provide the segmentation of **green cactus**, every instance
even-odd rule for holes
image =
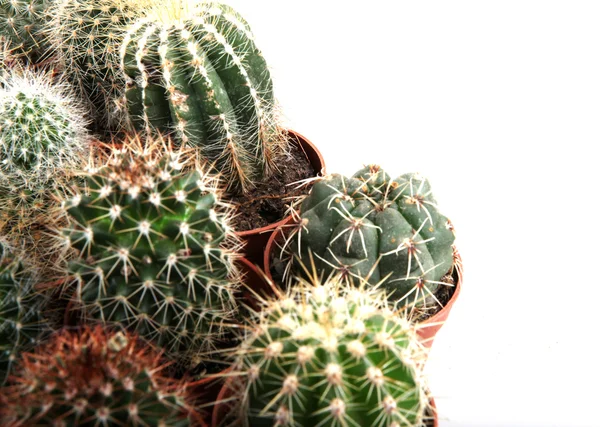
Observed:
[[[121,49],[122,68],[128,77],[127,108],[133,123],[140,130],[156,128],[164,132],[173,132],[179,142],[199,148],[201,153],[223,175],[229,191],[246,191],[258,180],[272,173],[277,156],[284,150],[287,143],[276,123],[272,82],[265,60],[255,44],[253,36],[247,24],[240,15],[228,6],[191,0],[168,0],[158,5],[129,27]]]
[[[77,426],[82,427],[105,426],[165,426],[182,427],[203,424],[198,413],[192,407],[186,381],[173,380],[164,375],[165,365],[161,360],[161,355],[136,337],[122,332],[113,332],[97,327],[73,331],[63,330],[51,336],[47,342],[35,348],[33,352],[24,354],[15,374],[12,383],[0,390],[0,400],[3,404],[0,410],[0,421],[3,425],[26,426]]]
[[[289,238],[284,253],[291,256],[292,267],[288,271],[301,272],[300,264],[308,265],[314,263],[316,270],[326,275],[339,271],[349,277],[367,278],[371,284],[381,283],[392,299],[408,306],[424,306],[436,301],[435,293],[439,286],[453,286],[446,277],[454,263],[453,251],[454,233],[450,221],[439,212],[428,181],[417,174],[406,174],[392,180],[379,166],[369,166],[360,170],[350,178],[339,175],[331,175],[317,182],[302,204],[296,233]]]
[[[89,151],[90,137],[85,129],[86,123],[84,110],[73,98],[69,87],[63,82],[54,82],[49,74],[35,72],[25,69],[14,69],[9,72],[0,91],[0,231],[15,246],[22,246],[29,252],[29,248],[45,248],[48,242],[44,237],[45,226],[54,222],[58,218],[54,196],[65,193],[73,174]]]
[[[87,186],[65,203],[70,225],[63,231],[67,240],[80,255],[69,263],[69,271],[73,278],[67,285],[67,291],[82,308],[86,318],[122,324],[167,350],[168,355],[184,361],[189,354],[212,350],[226,334],[236,308],[233,292],[237,289],[237,270],[234,263],[239,243],[229,225],[231,209],[220,201],[220,193],[215,179],[205,173],[195,159],[193,150],[180,148],[175,152],[168,141],[159,137],[142,142],[137,135],[126,138],[121,148],[112,148],[111,158],[99,167],[92,167],[87,178]]]
[[[269,303],[241,346],[234,369],[232,389],[237,389],[235,381],[246,383],[239,417],[252,426],[380,426],[395,427],[421,426],[425,419],[428,401],[422,373],[422,363],[425,353],[418,341],[414,327],[407,320],[388,308],[386,296],[379,290],[348,285],[339,275],[323,283],[301,281],[289,290],[286,297]]]
[[[120,104],[125,88],[125,81],[119,68],[119,47],[128,24],[141,13],[150,0],[57,0],[50,10],[51,17],[49,42],[58,53],[75,86],[79,88],[80,95],[86,99],[95,113],[94,117],[98,130],[102,131],[107,127],[118,129],[125,111]]]
[[[41,338],[48,327],[41,314],[43,299],[34,289],[35,277],[30,268],[25,268],[20,259],[14,257],[6,242],[0,242],[0,371],[0,385],[4,384],[21,352],[29,349]]]
[[[34,62],[42,58],[47,49],[43,33],[47,20],[46,10],[52,2],[48,0],[0,0],[0,40],[7,42],[12,49],[16,49],[21,53],[25,54]]]

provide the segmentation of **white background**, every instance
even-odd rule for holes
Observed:
[[[600,92],[600,2],[570,1],[374,1],[362,2],[229,0],[248,19],[273,73],[277,96],[292,127],[316,143],[326,159],[328,171],[351,174],[365,163],[379,163],[392,175],[418,170],[430,178],[442,211],[453,220],[458,234],[457,244],[465,263],[465,287],[446,324],[437,337],[428,364],[430,384],[438,406],[442,426],[530,426],[551,427],[600,426],[600,370],[598,305],[600,300],[599,200]]]

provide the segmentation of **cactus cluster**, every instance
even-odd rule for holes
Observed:
[[[135,126],[140,130],[156,128],[164,132],[171,131],[180,143],[197,147],[202,155],[211,162],[226,181],[228,189],[244,191],[252,187],[254,181],[270,174],[275,166],[275,160],[285,147],[285,143],[276,124],[272,83],[266,62],[256,46],[250,29],[244,19],[230,7],[216,3],[206,3],[193,0],[167,0],[148,10],[145,17],[136,21],[128,29],[121,48],[121,65],[128,79],[126,95],[128,112]]]
[[[121,332],[113,332],[97,327],[73,331],[62,331],[51,336],[48,342],[38,346],[32,353],[25,353],[10,385],[0,390],[0,400],[3,404],[0,413],[1,425],[34,426],[50,425],[57,426],[191,426],[200,418],[189,403],[189,393],[184,382],[171,379],[163,374],[165,366],[159,353],[132,335]]]
[[[224,336],[236,310],[235,292],[237,285],[237,270],[234,264],[238,242],[229,224],[231,212],[228,205],[220,201],[220,191],[215,180],[202,169],[192,150],[172,147],[169,140],[159,137],[143,141],[137,136],[128,136],[121,148],[107,147],[112,153],[101,166],[91,167],[86,178],[87,185],[64,203],[70,225],[64,230],[65,239],[80,254],[68,264],[73,279],[67,282],[67,292],[83,309],[85,317],[111,323],[119,322],[162,347],[172,356],[179,358],[190,352],[213,349]]]
[[[34,287],[36,283],[36,275],[31,268],[26,268],[21,260],[11,252],[6,242],[0,242],[0,385],[4,384],[11,373],[14,365],[22,351],[26,351],[42,338],[48,326],[44,320],[42,314],[43,299],[36,291]]]
[[[272,301],[261,313],[258,320],[239,349],[234,371],[247,385],[242,400],[241,416],[250,426],[420,426],[425,419],[428,402],[422,374],[422,362],[423,350],[416,338],[414,327],[404,318],[388,308],[386,297],[382,292],[374,289],[350,286],[338,275],[323,283],[300,281],[283,298]]]
[[[428,181],[417,174],[404,174],[394,180],[378,166],[371,165],[359,170],[350,178],[339,175],[331,175],[315,183],[310,193],[302,203],[296,233],[289,237],[285,249],[293,266],[286,271],[302,272],[301,264],[314,264],[318,270],[326,275],[338,272],[348,277],[364,278],[373,284],[381,283],[392,298],[408,306],[422,306],[435,300],[435,293],[438,287],[453,285],[446,277],[453,264],[453,251],[454,233],[450,221],[439,212]]]
[[[25,54],[34,62],[42,57],[46,50],[44,31],[47,20],[46,10],[50,5],[51,1],[47,0],[0,0],[0,42],[6,42],[10,48],[18,50],[20,53]]]
[[[119,47],[128,24],[138,17],[149,0],[56,0],[50,11],[52,18],[50,25],[52,31],[49,36],[49,41],[70,73],[72,82],[79,88],[79,93],[96,113],[94,117],[100,128],[107,126],[117,129],[124,113],[120,104],[125,88],[125,81],[119,66]]]
[[[10,71],[0,90],[0,195],[2,199],[0,206],[0,231],[15,246],[23,246],[36,249],[36,257],[42,259],[42,252],[52,251],[52,245],[43,236],[58,217],[56,197],[64,196],[73,175],[88,152],[90,139],[85,128],[86,122],[84,109],[73,97],[69,87],[63,82],[54,80],[49,73],[20,69]]]

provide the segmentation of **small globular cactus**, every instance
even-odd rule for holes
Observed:
[[[149,4],[151,0],[56,0],[50,10],[52,18],[49,25],[49,42],[53,47],[82,97],[86,99],[95,112],[95,119],[100,130],[107,127],[117,129],[125,112],[120,104],[125,88],[125,80],[119,67],[119,47],[128,24],[136,17],[140,15],[145,5]]]
[[[126,96],[127,110],[136,128],[142,130],[155,128],[165,132],[172,132],[178,142],[200,148],[201,153],[222,175],[229,191],[244,191],[252,188],[254,182],[271,174],[275,167],[276,160],[286,148],[287,140],[277,125],[272,83],[267,65],[245,20],[231,8],[222,4],[192,0],[167,0],[148,10],[146,16],[136,21],[129,27],[121,48],[121,66],[128,78]]]
[[[64,203],[70,224],[63,231],[66,240],[80,254],[69,262],[70,279],[66,284],[68,294],[81,307],[86,318],[104,322],[123,324],[166,350],[168,355],[179,360],[200,350],[210,351],[226,336],[237,306],[234,295],[238,285],[238,271],[234,263],[240,243],[229,224],[232,209],[220,200],[220,191],[216,178],[207,174],[191,149],[173,149],[169,140],[159,136],[143,141],[136,135],[125,137],[120,148],[106,147],[113,152],[105,163],[90,168],[86,178],[87,185]]]
[[[133,335],[117,331],[86,327],[79,330],[63,330],[53,334],[47,342],[24,354],[9,385],[0,390],[0,400],[3,404],[0,413],[1,425],[28,426],[52,425],[57,426],[186,426],[199,425],[199,415],[190,404],[189,393],[185,382],[167,377],[163,372],[166,366],[161,359],[161,354]]]
[[[283,297],[270,301],[261,313],[240,347],[230,383],[235,391],[235,381],[245,384],[239,417],[251,426],[372,426],[400,427],[419,426],[424,422],[429,405],[422,370],[422,362],[426,353],[418,341],[415,330],[408,320],[389,308],[385,293],[370,287],[356,287],[349,285],[338,275],[326,281],[300,281]]]
[[[34,247],[37,255],[47,244],[45,225],[54,223],[58,216],[55,196],[64,195],[74,174],[89,151],[90,138],[86,130],[85,110],[73,98],[69,86],[64,82],[55,82],[48,73],[16,68],[9,71],[0,92],[0,228],[2,233],[15,247],[22,246],[28,253]]]
[[[314,265],[317,271],[322,272],[325,276],[337,272],[350,278],[366,279],[373,284],[381,283],[392,299],[413,307],[436,304],[435,291],[441,286],[453,286],[452,279],[448,275],[454,263],[453,248],[454,236],[452,223],[439,212],[428,181],[418,174],[404,174],[394,180],[378,166],[371,165],[360,170],[350,178],[339,175],[330,175],[315,183],[310,193],[301,204],[300,215],[293,233],[287,240],[284,251],[276,255],[289,259],[291,268],[286,271],[302,272],[301,265]]]
[[[47,9],[52,2],[48,0],[0,0],[0,41],[4,41],[8,43],[11,49],[16,49],[20,53],[25,54],[31,61],[35,62],[42,58],[47,49],[45,41],[44,29],[48,19]]]
[[[5,383],[19,357],[20,353],[33,347],[38,340],[42,338],[48,327],[42,316],[42,311],[44,302],[42,297],[34,288],[36,281],[36,275],[31,268],[26,268],[21,260],[13,255],[5,241],[0,243],[0,377],[0,386]]]

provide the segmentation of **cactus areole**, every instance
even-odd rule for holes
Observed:
[[[297,234],[288,246],[297,270],[301,270],[299,264],[309,265],[314,262],[316,270],[326,275],[336,272],[352,277],[367,278],[372,284],[381,283],[393,299],[408,305],[422,305],[436,301],[435,293],[439,286],[452,286],[443,280],[452,267],[454,234],[450,221],[439,212],[428,181],[417,174],[406,174],[392,180],[379,166],[369,166],[360,170],[350,178],[339,175],[331,175],[316,183],[301,207],[301,217]]]
[[[252,34],[245,20],[230,7],[215,3],[203,3],[192,0],[168,0],[147,13],[146,17],[135,22],[128,30],[121,49],[122,67],[128,79],[126,98],[128,112],[137,129],[156,129],[173,132],[180,143],[198,147],[202,155],[211,162],[226,181],[228,190],[240,190],[244,192],[253,186],[253,182],[269,175],[274,170],[274,159],[284,143],[273,116],[274,99],[271,78],[266,62],[254,42]]]

